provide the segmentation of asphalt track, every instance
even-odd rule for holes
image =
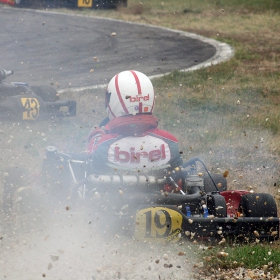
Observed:
[[[189,33],[147,25],[128,23],[120,21],[58,13],[52,13],[43,11],[16,9],[3,6],[0,10],[0,67],[9,70],[13,69],[16,75],[8,80],[27,82],[32,85],[39,84],[55,84],[61,89],[66,88],[89,87],[107,83],[115,74],[123,70],[132,69],[141,71],[150,76],[161,75],[176,70],[184,70],[194,69],[218,63],[228,59],[233,56],[233,51],[228,45],[209,39]]]

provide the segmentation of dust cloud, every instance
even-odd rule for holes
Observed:
[[[57,148],[68,151],[80,150],[90,128],[81,124],[76,120],[63,120],[50,122],[26,123],[1,123],[1,157],[0,166],[1,174],[0,189],[1,193],[0,230],[0,279],[22,280],[47,279],[75,280],[112,279],[192,279],[192,256],[187,252],[190,250],[187,243],[158,244],[134,240],[132,235],[124,235],[115,233],[110,220],[101,215],[97,216],[91,203],[86,204],[83,200],[78,200],[75,207],[70,204],[64,203],[56,207],[58,191],[46,193],[42,187],[45,183],[40,182],[40,175],[44,153],[44,146],[56,144],[61,146]],[[5,194],[5,202],[3,198],[3,182],[15,193]],[[106,225],[105,230],[101,225]],[[21,179],[15,181],[15,177]],[[64,147],[65,142],[69,145]]]
[[[182,247],[182,243],[170,244],[160,244],[136,241],[131,237],[114,234],[113,230],[106,232],[99,229],[100,221],[95,220],[90,211],[65,209],[64,211],[27,214],[6,221],[8,226],[1,230],[0,279],[82,279],[92,280],[97,279],[191,279],[190,256],[182,252],[187,246]],[[106,223],[106,220],[101,220],[101,223]]]

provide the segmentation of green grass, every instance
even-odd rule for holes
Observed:
[[[207,270],[212,268],[217,269],[233,269],[240,266],[247,268],[253,269],[258,268],[263,269],[265,273],[269,272],[274,275],[278,275],[280,271],[279,261],[280,257],[280,253],[279,249],[272,246],[268,244],[260,244],[258,245],[254,244],[252,245],[249,244],[245,245],[238,245],[226,247],[216,246],[218,247],[207,247],[204,251],[200,251],[199,255],[204,259],[204,263]],[[221,252],[229,254],[222,256]]]
[[[144,5],[149,5],[151,9],[155,9],[158,11],[164,10],[177,11],[183,8],[187,9],[188,12],[193,13],[197,13],[203,10],[212,8],[221,9],[241,9],[245,10],[246,9],[250,11],[257,12],[261,12],[265,10],[269,10],[280,11],[280,5],[279,1],[275,0],[265,0],[267,1],[257,0],[246,1],[238,0],[229,1],[225,0],[207,0],[209,1],[201,0],[190,0],[186,1],[182,0],[173,1],[161,0],[155,0],[151,1],[140,1]]]
[[[255,12],[262,12],[265,10],[275,10],[279,11],[280,9],[280,2],[277,0],[265,0],[267,1],[259,0],[251,0],[247,1],[237,0],[230,1],[222,0],[217,0],[215,1],[211,1],[212,3],[214,2],[216,6],[221,7],[237,8],[241,8],[248,9]]]

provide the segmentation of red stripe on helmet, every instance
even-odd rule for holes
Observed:
[[[118,81],[119,74],[117,74],[115,78],[115,85],[118,97],[121,104],[125,113],[129,114],[129,113],[123,100],[120,92]]]
[[[142,93],[141,85],[138,77],[136,73],[134,72],[136,71],[130,71],[133,75],[135,79],[137,87],[138,95],[141,95]],[[139,109],[139,113],[142,113],[142,102],[139,102],[139,106],[138,104]]]
[[[137,87],[138,93],[138,95],[141,95],[142,93],[140,82],[138,77],[136,73],[134,72],[136,71],[130,71],[133,75],[135,79]]]

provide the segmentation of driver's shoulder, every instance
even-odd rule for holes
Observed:
[[[156,128],[151,130],[150,129],[149,134],[154,135],[161,138],[164,138],[171,141],[178,142],[178,139],[171,133],[165,130],[159,129],[160,128]]]

